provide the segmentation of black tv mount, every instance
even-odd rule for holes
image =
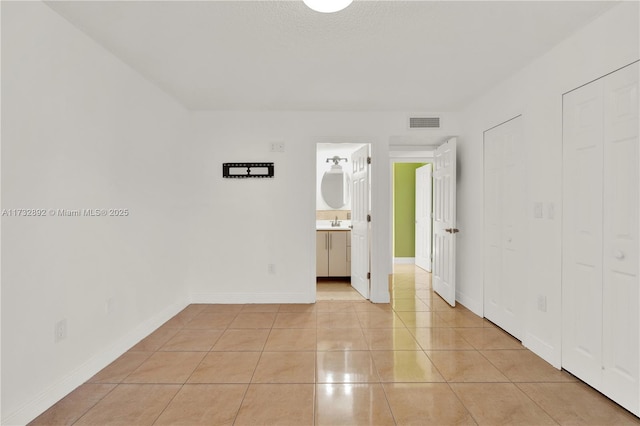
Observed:
[[[261,163],[223,163],[223,178],[274,178],[274,163],[270,162],[263,162]]]

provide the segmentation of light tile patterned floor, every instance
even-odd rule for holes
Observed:
[[[398,265],[393,278],[393,304],[378,305],[362,300],[320,300],[313,305],[191,305],[39,417],[32,425],[287,425],[424,425],[477,424],[484,425],[543,424],[605,425],[640,424],[640,420],[567,373],[552,368],[503,331],[460,306],[452,309],[431,291],[430,275],[410,265]]]
[[[317,284],[316,301],[325,300],[332,300],[345,301],[349,300],[354,301],[361,301],[366,300],[356,291],[351,286],[349,279],[329,279],[323,278],[318,280]]]

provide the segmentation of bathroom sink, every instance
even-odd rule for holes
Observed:
[[[316,223],[316,230],[330,230],[339,231],[341,230],[346,231],[350,230],[351,220],[341,220],[339,226],[333,226],[330,220],[317,220]]]

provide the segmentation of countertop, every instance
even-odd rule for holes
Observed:
[[[316,231],[350,231],[351,221],[349,220],[341,220],[339,226],[331,226],[331,220],[316,220]]]

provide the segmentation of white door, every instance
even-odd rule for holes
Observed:
[[[517,338],[522,339],[523,307],[523,297],[526,291],[524,283],[525,276],[524,247],[526,221],[525,186],[522,117],[518,117],[484,132],[484,246],[484,316]]]
[[[562,327],[562,366],[593,387],[600,388],[602,373],[602,255],[603,162],[602,79],[563,96],[563,226]]]
[[[415,170],[415,265],[427,271],[431,272],[431,265],[432,223],[432,164],[427,164]]]
[[[635,63],[563,96],[564,111],[563,122],[563,271],[562,294],[562,366],[615,401],[636,414],[640,414],[640,301],[638,272],[639,254],[639,211],[638,84],[638,64]]]
[[[370,263],[369,250],[369,161],[369,146],[365,145],[352,154],[352,206],[351,219],[352,223],[351,240],[351,284],[355,290],[359,292],[364,298],[369,299],[369,267]]]
[[[433,188],[434,195],[433,200],[433,239],[433,262],[432,283],[434,291],[452,306],[455,306],[455,299],[456,291],[455,284],[456,246],[455,242],[457,230],[456,224],[456,138],[452,138],[435,150],[434,157]]]
[[[638,144],[639,115],[638,100],[638,82],[639,68],[637,63],[605,77],[604,83],[604,152],[603,273],[603,392],[636,414],[640,411],[640,385],[639,380],[640,358],[639,341],[640,331],[638,261],[639,257],[639,217],[638,213],[639,179],[638,167],[640,162]]]

